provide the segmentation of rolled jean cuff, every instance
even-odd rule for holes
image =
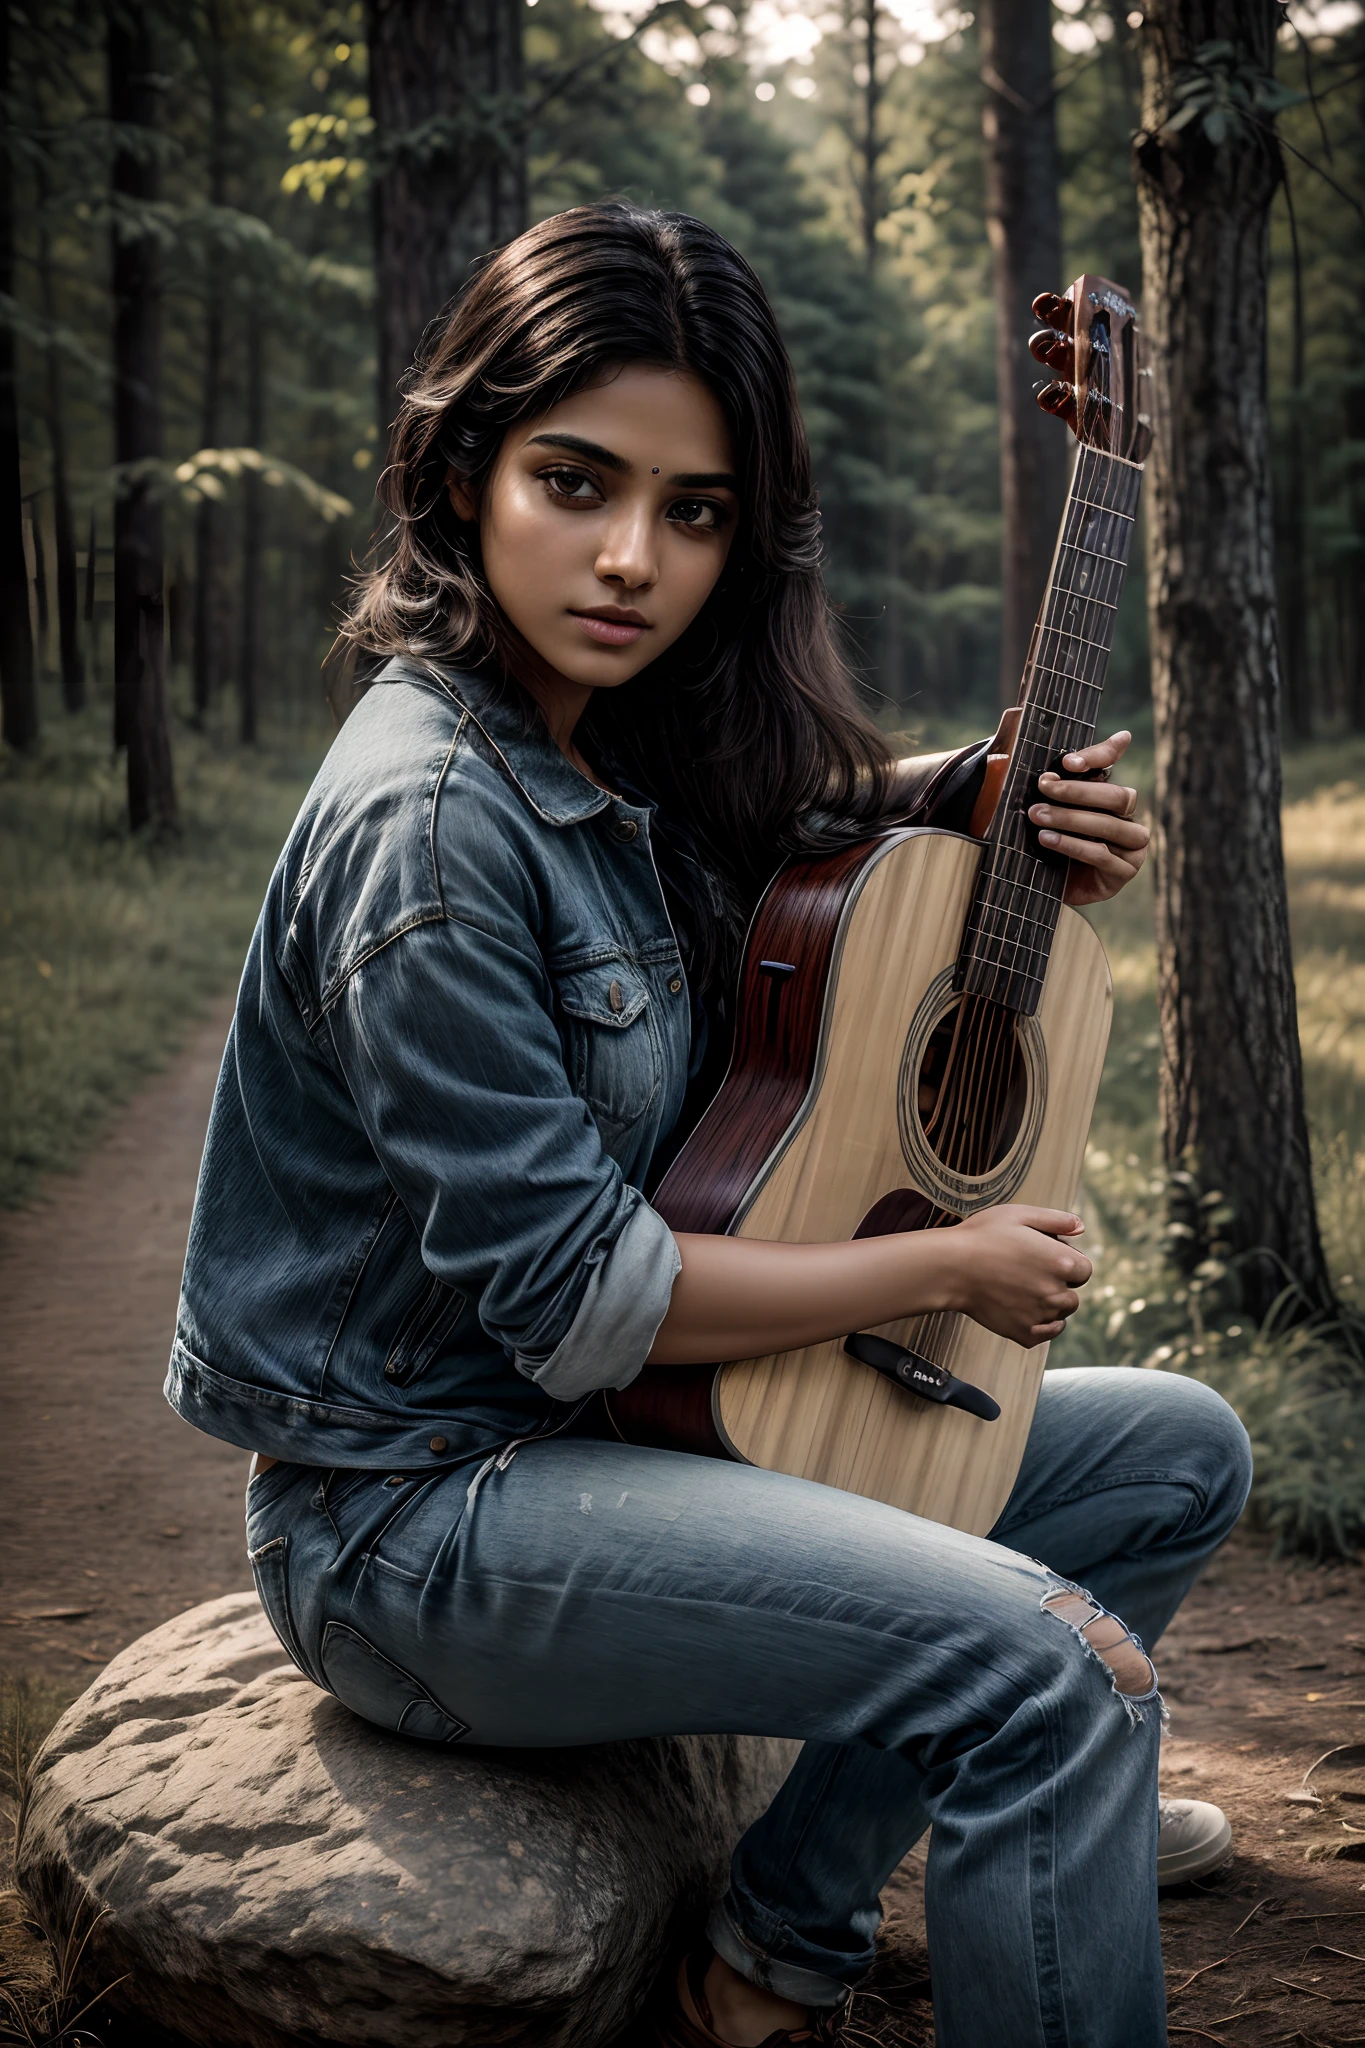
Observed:
[[[851,1994],[851,1987],[820,1972],[765,1955],[738,1927],[724,1898],[713,1907],[706,1928],[707,1939],[717,1954],[748,1981],[783,1998],[819,2010],[836,2010],[844,2006]]]

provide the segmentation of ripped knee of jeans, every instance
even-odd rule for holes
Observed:
[[[1157,1673],[1139,1640],[1121,1621],[1081,1589],[1062,1582],[1042,1597],[1041,1609],[1061,1620],[1081,1643],[1087,1655],[1106,1668],[1111,1688],[1126,1710],[1131,1726],[1145,1721],[1144,1707],[1156,1706],[1164,1722],[1165,1710],[1158,1691]]]

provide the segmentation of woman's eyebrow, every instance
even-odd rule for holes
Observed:
[[[724,472],[690,473],[674,475],[670,480],[670,484],[677,487],[694,489],[715,488],[724,488],[737,492],[737,479],[733,474]]]
[[[589,440],[570,433],[545,433],[530,438],[528,445],[542,445],[566,449],[594,460],[612,471],[623,474],[631,473],[631,465],[625,458]]]

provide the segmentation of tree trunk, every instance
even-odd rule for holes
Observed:
[[[239,657],[239,737],[243,745],[254,745],[258,737],[259,707],[259,670],[261,654],[261,621],[264,495],[261,477],[249,469],[243,483],[243,527],[241,617]],[[264,336],[259,308],[253,305],[249,319],[248,334],[246,434],[249,447],[260,450],[265,434]]]
[[[1267,216],[1280,179],[1278,147],[1262,121],[1210,141],[1199,118],[1168,135],[1158,132],[1173,110],[1172,80],[1191,76],[1195,50],[1224,42],[1262,74],[1273,69],[1277,9],[1272,0],[1146,0],[1143,31],[1144,125],[1135,145],[1156,437],[1148,471],[1148,590],[1156,729],[1156,871],[1158,979],[1163,1046],[1161,1105],[1165,1158],[1171,1168],[1190,1166],[1204,1192],[1220,1191],[1235,1217],[1224,1234],[1236,1254],[1245,1307],[1263,1315],[1290,1277],[1299,1283],[1308,1309],[1329,1308],[1333,1300],[1318,1233],[1304,1103],[1282,852],[1278,667],[1266,382]]]
[[[373,211],[378,313],[378,393],[381,445],[395,410],[395,391],[429,321],[461,287],[475,258],[522,231],[527,214],[521,24],[524,0],[367,0],[370,108],[376,124]]]
[[[993,253],[1003,532],[1000,688],[1004,704],[1016,701],[1032,631],[1047,578],[1066,489],[1067,439],[1034,402],[1034,389],[1039,373],[1026,343],[1035,326],[1030,304],[1040,291],[1064,288],[1058,165],[1052,75],[1052,0],[983,0],[977,11],[986,155],[987,225]]]
[[[1346,700],[1349,723],[1355,732],[1365,732],[1365,454],[1358,455],[1350,489],[1355,550],[1346,578],[1345,613],[1343,636],[1346,670]],[[1365,451],[1365,375],[1348,386],[1345,405],[1345,426],[1348,439]],[[1365,321],[1365,289],[1360,290],[1357,303],[1362,317]]]
[[[115,506],[115,744],[126,746],[129,813],[131,828],[173,829],[176,811],[164,659],[163,539],[160,501],[149,479],[121,480]],[[162,455],[160,327],[161,303],[160,252],[154,235],[136,233],[116,215],[113,244],[115,461],[121,467]],[[157,125],[157,85],[149,21],[142,0],[111,0],[107,19],[110,120],[152,133]],[[115,201],[149,202],[157,197],[158,177],[154,159],[120,148],[112,167]]]
[[[861,207],[863,220],[864,258],[869,275],[875,274],[878,249],[878,229],[884,208],[880,169],[881,146],[879,124],[881,85],[877,75],[881,10],[877,0],[865,0],[863,25],[865,66],[868,74],[864,94],[861,146]]]
[[[86,702],[85,675],[79,628],[79,586],[74,525],[69,486],[61,355],[56,347],[49,344],[46,360],[47,425],[51,457],[59,657],[63,706],[68,713],[78,712]],[[57,307],[49,236],[45,216],[40,223],[38,262],[41,301],[45,319],[55,327]],[[41,183],[40,198],[45,207],[48,198],[45,179]]]
[[[1292,339],[1285,484],[1280,526],[1285,722],[1294,739],[1309,740],[1313,731],[1313,694],[1309,631],[1309,605],[1306,512],[1307,487],[1304,406],[1305,349],[1303,283],[1296,221],[1291,209],[1292,259]]]
[[[5,743],[19,750],[31,746],[38,736],[38,714],[27,569],[23,535],[23,508],[13,329],[0,324],[0,733]],[[10,22],[8,6],[0,5],[0,293],[13,294],[14,175],[9,134],[10,72]]]
[[[1347,437],[1357,450],[1349,487],[1353,531],[1356,549],[1348,575],[1347,610],[1344,638],[1347,667],[1346,696],[1351,728],[1365,733],[1365,375],[1358,370],[1346,385],[1345,424]],[[1358,31],[1351,55],[1362,64],[1357,76],[1358,96],[1357,148],[1365,130],[1365,31]],[[1357,334],[1365,321],[1365,237],[1356,231],[1356,278]]]
[[[36,490],[27,498],[30,537],[32,553],[32,581],[36,622],[36,665],[40,676],[45,676],[48,669],[50,618],[45,544],[42,526],[41,505],[42,492]]]
[[[205,495],[196,509],[192,689],[195,722],[202,724],[218,686],[221,606],[219,549],[220,511],[213,499]],[[225,58],[219,0],[206,0],[208,46],[206,67],[209,98],[208,170],[210,203],[217,208],[225,205],[228,108]],[[199,445],[204,448],[217,447],[220,427],[224,325],[224,309],[220,264],[214,259],[207,283]]]

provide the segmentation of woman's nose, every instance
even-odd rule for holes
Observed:
[[[627,512],[623,509],[622,514],[611,522],[596,559],[595,570],[599,579],[632,590],[644,589],[652,586],[658,575],[657,554],[654,546],[652,518],[645,512]]]

